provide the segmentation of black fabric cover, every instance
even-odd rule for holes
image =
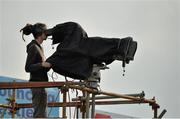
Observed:
[[[123,38],[124,39],[114,38],[113,38],[91,37],[90,38],[80,25],[74,22],[67,22],[65,23],[59,24],[55,26],[55,27],[51,29],[52,33],[52,39],[53,44],[60,43],[57,47],[57,49],[54,54],[47,59],[47,62],[51,63],[53,67],[52,68],[54,71],[62,75],[70,77],[76,79],[87,79],[91,74],[93,66],[93,64],[97,64],[106,63],[107,65],[111,63],[116,59],[115,56],[118,56],[121,61],[125,61],[128,62],[134,58],[134,55],[136,51],[137,45],[137,43],[133,41],[131,37]],[[128,48],[132,47],[131,50]]]

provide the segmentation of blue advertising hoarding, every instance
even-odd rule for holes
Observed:
[[[16,92],[16,103],[32,103],[32,97],[31,90],[29,89],[17,89]],[[59,89],[57,88],[46,88],[48,96],[48,102],[59,102],[60,100],[58,95],[59,93]],[[17,111],[16,116],[16,118],[29,118],[33,117],[33,108],[21,108]],[[8,98],[11,98],[12,94],[12,90],[10,89],[1,89],[0,92],[0,104],[8,104]],[[59,107],[49,107],[48,110],[48,117],[59,117]],[[27,82],[26,80],[22,80],[13,78],[0,76],[0,83],[3,82],[14,82],[12,81],[19,82]],[[11,116],[11,114],[8,109],[7,111],[5,108],[0,107],[0,118],[4,117],[5,118],[10,118]]]

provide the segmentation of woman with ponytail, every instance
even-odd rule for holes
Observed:
[[[29,24],[28,24],[23,28],[19,31],[22,31],[22,37],[25,42],[25,40],[23,36],[32,34],[34,38],[27,46],[27,57],[26,61],[25,70],[26,72],[30,73],[30,80],[28,81],[36,82],[40,82],[44,81],[46,82],[48,81],[47,70],[48,72],[51,67],[51,64],[47,62],[45,62],[45,59],[43,49],[41,46],[41,45],[45,39],[46,41],[47,35],[46,37],[45,30],[47,29],[45,24],[41,23],[37,23],[33,25]],[[47,93],[45,89],[46,88],[33,88],[31,89],[32,93],[32,102],[34,110],[33,117],[38,118],[42,118],[46,117],[47,99]]]

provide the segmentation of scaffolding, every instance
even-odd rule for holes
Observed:
[[[87,80],[79,81],[73,82],[75,81],[52,82],[1,82],[0,85],[0,89],[13,89],[12,98],[9,99],[9,104],[0,104],[0,107],[2,107],[6,109],[9,109],[12,115],[12,118],[15,118],[15,115],[17,111],[21,108],[32,108],[32,104],[30,103],[16,103],[16,89],[20,89],[39,88],[49,88],[56,87],[60,89],[62,94],[63,99],[62,102],[54,102],[48,103],[48,107],[62,107],[62,118],[67,118],[67,107],[76,107],[76,118],[79,118],[80,111],[82,113],[81,117],[84,118],[94,118],[95,116],[95,106],[98,105],[107,105],[128,104],[150,104],[148,105],[152,107],[153,114],[153,118],[162,118],[166,112],[165,108],[158,116],[158,110],[160,107],[156,100],[154,96],[152,99],[147,99],[146,100],[144,90],[140,93],[134,94],[121,94],[103,91],[98,89],[98,84],[100,80],[100,70],[107,68],[103,66],[94,66],[93,73],[92,71],[92,76]],[[72,98],[71,101],[67,101],[67,94],[69,90],[70,89],[76,89],[82,92],[82,96],[79,96],[75,98]],[[90,109],[91,106],[91,111]]]

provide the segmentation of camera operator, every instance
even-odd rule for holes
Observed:
[[[47,35],[46,37],[45,30],[47,29],[45,24],[41,23],[37,23],[33,25],[29,24],[28,24],[23,28],[20,30],[24,33],[22,34],[29,35],[32,33],[32,36],[33,34],[35,40],[32,40],[27,46],[27,57],[26,61],[25,70],[26,72],[30,73],[30,80],[28,81],[35,82],[48,82],[48,78],[47,71],[51,68],[51,64],[47,62],[45,62],[45,59],[43,49],[41,46],[41,45],[45,39],[46,41]],[[47,93],[45,89],[46,88],[33,88],[31,89],[32,93],[32,102],[34,110],[33,117],[38,118],[45,118],[47,115]],[[24,41],[24,38],[23,39]]]

